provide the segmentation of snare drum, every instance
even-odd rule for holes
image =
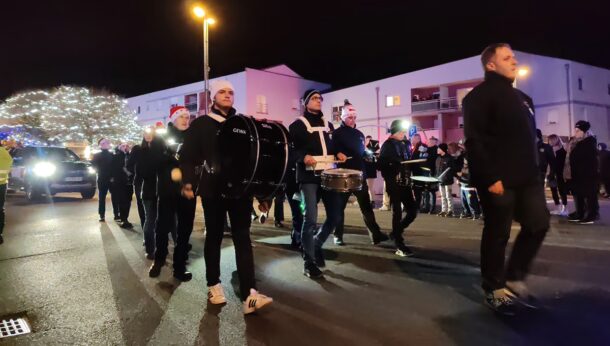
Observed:
[[[430,191],[434,191],[438,190],[438,187],[439,181],[437,178],[424,176],[412,176],[411,179],[411,186],[418,189]]]
[[[351,192],[359,191],[362,189],[363,181],[363,175],[361,171],[348,169],[338,168],[340,169],[329,169],[322,172],[321,177],[321,186],[326,190],[346,193]]]

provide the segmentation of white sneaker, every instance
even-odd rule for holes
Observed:
[[[568,206],[562,205],[560,211],[559,215],[562,216],[568,216],[569,214],[567,207]]]
[[[262,294],[258,292],[254,289],[250,289],[250,294],[245,301],[243,306],[244,314],[250,314],[254,312],[263,308],[263,307],[272,303],[273,299]]]
[[[390,209],[386,206],[383,206],[377,210],[384,211],[389,211]]]
[[[221,284],[220,283],[213,286],[209,287],[208,296],[209,301],[213,304],[217,305],[226,303],[226,298]]]
[[[561,215],[561,206],[557,205],[555,209],[550,212],[551,215]]]

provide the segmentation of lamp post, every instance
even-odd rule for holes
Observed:
[[[196,17],[202,19],[203,37],[203,44],[204,66],[204,92],[205,96],[204,105],[204,114],[208,115],[209,104],[208,106],[209,82],[209,73],[210,69],[209,64],[209,25],[213,25],[215,22],[215,20],[206,16],[206,13],[203,8],[199,6],[193,7],[193,12]]]
[[[517,88],[517,79],[520,78],[525,78],[529,73],[529,69],[522,67],[523,68],[519,68],[517,72],[517,76],[514,81],[513,84],[514,88]]]

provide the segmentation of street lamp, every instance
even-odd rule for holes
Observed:
[[[514,81],[513,84],[514,88],[517,88],[517,79],[520,78],[526,78],[529,73],[530,72],[528,68],[524,67],[522,67],[517,70],[517,76]]]
[[[204,111],[207,116],[208,113],[208,109],[209,77],[209,73],[210,69],[209,64],[209,25],[213,25],[216,21],[212,18],[207,17],[205,12],[203,8],[199,6],[193,7],[193,12],[196,17],[202,19],[203,34],[204,74],[204,88],[205,100],[204,102],[205,106]]]

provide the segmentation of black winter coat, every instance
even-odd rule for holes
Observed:
[[[183,143],[186,131],[181,131],[176,128],[170,123],[167,129],[167,133],[162,142],[163,144],[158,147],[161,151],[157,151],[153,154],[157,159],[157,195],[161,198],[177,198],[180,194],[181,186],[181,182],[176,182],[171,179],[171,171],[180,166],[177,157],[177,151]]]
[[[289,130],[292,140],[292,147],[294,151],[296,164],[296,178],[298,183],[320,183],[320,177],[315,175],[315,171],[306,170],[304,159],[305,155],[318,156],[323,154],[323,151],[318,131],[309,133],[306,126],[299,118],[289,126]],[[316,114],[305,112],[304,116],[308,121],[312,127],[329,127],[329,132],[325,131],[323,135],[327,146],[327,155],[332,155],[336,154],[330,135],[333,129],[332,124],[325,120],[322,113]]]
[[[440,185],[452,185],[454,182],[454,178],[456,174],[455,166],[456,162],[455,158],[448,154],[443,155],[445,156],[437,156],[436,167],[437,177],[439,180]],[[450,170],[445,173],[441,178],[441,174],[448,169]]]
[[[570,166],[572,178],[570,182],[570,187],[574,193],[588,193],[595,190],[597,186],[598,172],[597,147],[597,142],[595,138],[590,136],[577,143],[570,153]]]
[[[130,181],[126,170],[125,169],[126,158],[126,154],[120,150],[116,149],[112,162],[112,182],[117,186],[121,186],[128,185]]]
[[[497,181],[502,181],[505,187],[512,188],[527,186],[540,183],[536,142],[536,131],[535,118],[532,99],[524,93],[513,87],[510,80],[494,72],[486,72],[485,81],[473,89],[463,100],[464,126],[466,140],[465,144],[470,167],[471,179],[473,185],[482,189],[486,189]]]
[[[411,155],[409,151],[409,146],[403,141],[397,140],[393,138],[390,138],[384,142],[381,148],[378,165],[382,175],[387,184],[395,184],[396,180],[396,176],[400,173],[401,169],[406,169],[409,167],[405,167],[400,162],[411,159]]]
[[[112,176],[112,164],[114,155],[107,150],[103,150],[100,152],[93,155],[92,162],[92,166],[96,169],[97,173],[97,178],[99,182],[104,183],[110,183]]]
[[[336,151],[342,153],[351,158],[344,163],[339,163],[337,167],[356,170],[362,171],[365,175],[365,170],[364,158],[366,154],[365,150],[364,141],[365,138],[362,132],[354,128],[342,124],[341,126],[332,133],[332,140]]]
[[[552,147],[548,144],[538,140],[537,145],[538,152],[539,168],[542,177],[545,176],[549,167],[552,163],[554,156]]]
[[[185,136],[183,144],[180,153],[179,162],[183,177],[183,183],[192,185],[197,194],[205,198],[218,198],[222,195],[221,160],[218,135],[224,121],[228,118],[236,115],[235,109],[231,109],[228,115],[224,116],[219,110],[212,108],[211,115],[202,116],[194,120],[191,124]]]
[[[563,179],[563,174],[566,156],[567,153],[564,148],[560,148],[560,149],[553,153],[553,157],[550,163],[550,175],[549,173],[550,178],[558,181]]]

